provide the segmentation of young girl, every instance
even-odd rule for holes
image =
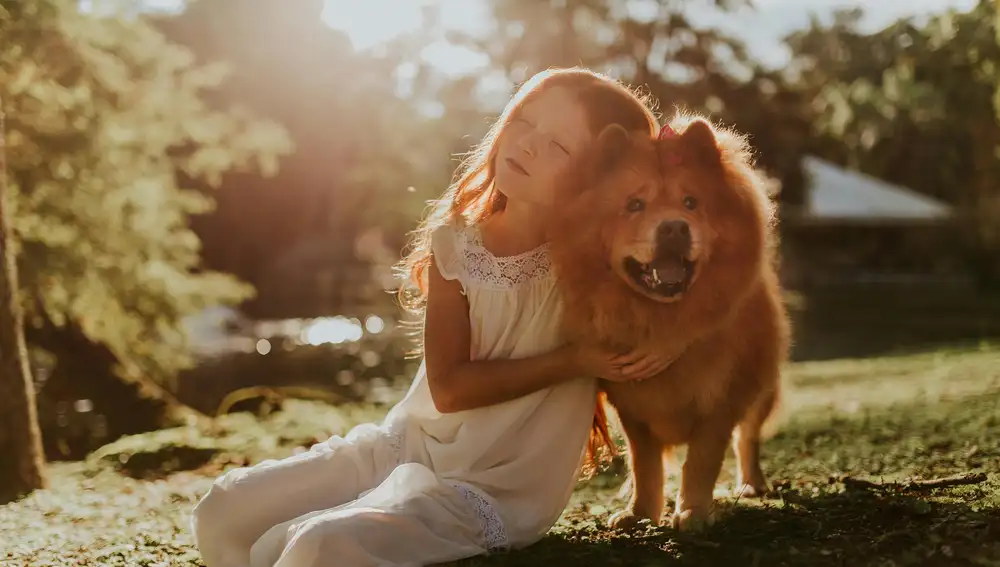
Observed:
[[[555,290],[545,247],[546,216],[553,206],[552,185],[556,176],[607,124],[618,123],[632,130],[655,133],[657,120],[639,98],[608,77],[580,69],[542,71],[521,87],[453,184],[419,228],[414,245],[402,265],[415,291],[412,306],[424,309],[424,360],[406,397],[390,411],[382,424],[364,424],[291,457],[233,470],[220,477],[194,510],[192,522],[197,544],[208,567],[345,567],[433,564],[536,543],[555,523],[570,498],[588,442],[596,400],[596,375],[611,380],[641,379],[656,374],[669,363],[653,353],[614,354],[559,341],[560,302]]]

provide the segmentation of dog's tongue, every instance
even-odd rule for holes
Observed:
[[[670,284],[682,282],[686,276],[686,271],[683,260],[680,257],[675,259],[662,259],[650,265],[651,270],[655,270],[657,279],[661,282]]]

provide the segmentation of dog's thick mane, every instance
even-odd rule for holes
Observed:
[[[711,256],[704,260],[699,278],[679,302],[666,304],[657,303],[628,288],[607,264],[607,239],[600,221],[591,226],[581,224],[578,219],[594,217],[584,209],[600,207],[595,192],[586,190],[598,184],[616,167],[626,167],[630,160],[649,159],[650,153],[627,150],[619,163],[601,171],[602,158],[597,154],[582,156],[579,167],[565,177],[558,192],[565,200],[552,224],[551,249],[558,278],[576,282],[562,287],[566,295],[569,328],[587,328],[599,334],[591,339],[613,344],[617,342],[655,341],[657,336],[674,329],[686,329],[726,320],[759,285],[771,258],[770,248],[774,242],[775,207],[768,195],[766,178],[756,168],[746,138],[732,130],[705,121],[711,128],[718,150],[722,176],[731,193],[726,200],[730,215],[739,225],[737,231],[728,225],[718,231]],[[693,114],[679,114],[670,121],[670,127],[680,135],[694,122],[703,119]],[[593,254],[582,254],[580,250],[591,250]],[[667,142],[653,141],[657,145]]]

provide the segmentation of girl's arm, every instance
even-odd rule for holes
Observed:
[[[424,354],[428,384],[436,409],[445,414],[505,402],[583,375],[593,368],[575,347],[566,346],[541,355],[517,359],[470,360],[470,329],[469,306],[458,281],[443,279],[433,259],[429,271],[424,328]]]

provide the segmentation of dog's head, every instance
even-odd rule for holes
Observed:
[[[616,124],[603,129],[587,157],[559,188],[565,206],[554,228],[553,241],[566,252],[556,262],[566,264],[572,255],[593,270],[600,264],[628,288],[657,303],[671,303],[681,300],[697,285],[707,270],[725,270],[715,260],[761,241],[767,226],[765,206],[741,141],[726,131],[725,138],[707,120],[695,119],[676,131],[668,125],[656,138],[629,132]],[[725,153],[732,149],[738,150],[736,157]]]

